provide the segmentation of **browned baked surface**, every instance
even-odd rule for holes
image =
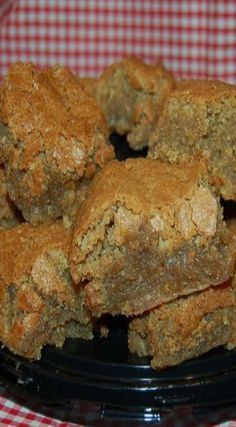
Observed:
[[[142,316],[131,320],[128,335],[128,342],[129,348],[132,353],[136,353],[140,356],[151,356],[151,364],[153,368],[162,368],[179,364],[186,360],[193,358],[205,353],[211,349],[221,345],[227,345],[231,348],[234,341],[235,329],[233,326],[236,320],[236,310],[235,283],[230,280],[223,285],[213,287],[192,295],[179,298],[171,302],[162,305]]]
[[[236,273],[234,272],[233,276],[221,285],[209,288],[200,292],[197,292],[190,295],[178,298],[168,303],[159,306],[143,315],[131,320],[128,333],[128,345],[131,352],[136,353],[140,356],[151,356],[151,363],[154,368],[162,368],[179,364],[185,360],[196,357],[207,352],[211,349],[221,345],[227,345],[229,349],[236,347]],[[234,260],[236,261],[236,220],[232,219],[226,223],[233,235],[234,245],[232,248]]]
[[[101,76],[97,84],[96,95],[106,117],[111,132],[114,131],[122,135],[127,134],[127,139],[130,145],[134,149],[139,149],[147,145],[149,141],[149,135],[162,109],[165,99],[174,86],[174,80],[171,74],[161,65],[148,65],[136,58],[127,58],[108,67]]]
[[[98,80],[97,78],[89,77],[78,77],[78,80],[80,84],[83,88],[84,89],[91,95],[95,97],[96,97],[97,86],[98,84]]]
[[[0,230],[0,340],[13,352],[31,359],[38,359],[41,355],[41,349],[45,344],[50,343],[61,346],[67,336],[74,337],[92,338],[92,325],[91,316],[85,308],[83,292],[74,287],[69,271],[67,256],[71,238],[70,233],[63,228],[61,222],[50,225],[41,225],[35,228],[28,224],[23,224],[9,230]]]
[[[57,67],[38,72],[32,64],[17,63],[10,68],[3,82],[1,97],[0,126],[0,157],[3,157],[7,175],[9,192],[11,198],[22,212],[24,217],[32,223],[38,223],[60,217],[68,212],[84,198],[85,190],[91,176],[114,156],[112,148],[108,141],[108,131],[105,119],[97,103],[79,84],[77,79],[68,69]]]
[[[222,218],[222,212],[219,202],[208,183],[204,165],[198,160],[181,166],[166,164],[156,160],[139,158],[120,162],[114,161],[105,166],[95,179],[88,195],[79,212],[70,253],[70,264],[72,276],[77,284],[85,285],[86,303],[95,316],[106,313],[132,315],[141,313],[165,301],[226,281],[232,273],[233,261],[230,239]]]
[[[163,112],[157,125],[150,138],[150,149],[149,156],[171,162],[179,162],[188,157],[200,152],[208,159],[208,167],[211,174],[212,181],[219,190],[220,195],[227,200],[231,199],[236,201],[236,86],[217,81],[197,80],[191,80],[179,83],[177,87],[170,95],[165,105]]]
[[[17,211],[13,203],[10,199],[8,194],[6,182],[6,178],[3,166],[0,165],[0,228],[6,228],[4,229],[10,228],[16,225],[20,222],[20,219]]]

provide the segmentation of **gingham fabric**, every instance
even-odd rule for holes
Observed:
[[[0,76],[4,75],[10,64],[18,60],[32,61],[41,66],[48,66],[59,63],[68,66],[77,73],[83,75],[96,76],[109,64],[127,55],[134,55],[142,58],[150,64],[161,60],[179,78],[190,78],[203,77],[216,78],[236,83],[236,0],[77,0],[10,0],[6,0],[10,5],[15,3],[13,10],[6,17],[9,7],[4,6],[1,14],[1,5],[5,3],[4,0],[0,3],[0,18],[3,14],[0,42]]]
[[[140,57],[148,63],[155,63],[160,60],[171,70],[177,78],[215,78],[236,83],[236,0],[230,0],[72,0],[0,0],[0,80],[4,76],[10,64],[19,61],[31,61],[42,67],[58,64],[67,65],[78,75],[97,76],[107,66],[125,56],[131,55]],[[43,416],[13,402],[12,397],[0,390],[0,426],[22,427],[57,426],[71,427],[76,424],[62,422]],[[180,414],[178,419],[170,419],[167,426],[193,427],[193,419],[186,412]],[[228,414],[229,419],[222,424],[217,424],[223,427],[236,427],[236,419],[231,419],[232,415]]]
[[[26,407],[15,403],[9,394],[0,388],[0,426],[21,427],[84,427],[80,424],[59,421],[58,419],[53,419],[38,413],[34,412]],[[203,421],[199,418],[195,417],[189,409],[180,409],[170,414],[155,425],[157,427],[236,427],[236,419],[232,419],[236,414],[236,406],[228,413],[223,410],[218,415],[220,420],[226,420],[216,424],[217,419],[213,418],[211,423],[211,416],[207,415],[208,422]],[[93,416],[95,415],[88,412],[85,417],[86,421],[85,427],[89,427],[93,427],[98,419]],[[86,404],[79,405],[79,402],[75,409],[75,413],[81,410],[81,411],[86,412]],[[104,427],[106,427],[106,423],[104,420]],[[155,427],[154,424],[149,425]]]
[[[19,405],[15,403],[10,399],[8,394],[1,388],[0,403],[0,426],[21,427],[41,427],[45,426],[56,427],[72,427],[79,426],[78,424],[63,422],[47,417],[35,412],[31,411],[25,407]]]

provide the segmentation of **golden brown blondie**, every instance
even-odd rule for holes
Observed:
[[[192,80],[179,83],[177,87],[170,95],[165,105],[165,107],[158,123],[150,138],[150,146],[149,156],[160,159],[164,161],[179,162],[188,156],[192,156],[200,152],[206,157],[213,184],[218,188],[221,196],[227,200],[231,199],[236,201],[236,90],[236,86],[217,81],[201,80]]]
[[[178,298],[168,303],[163,304],[136,318],[132,319],[129,325],[128,338],[128,342],[129,348],[132,353],[136,353],[140,356],[151,356],[151,365],[156,369],[176,365],[191,358],[197,357],[218,346],[225,345],[230,349],[236,347],[236,271],[234,271],[233,276],[224,283],[190,295]],[[233,238],[232,251],[236,266],[236,218],[226,221]]]
[[[229,349],[236,345],[235,337],[236,307],[236,297],[235,280],[230,279],[222,285],[209,288],[203,291],[192,294],[161,305],[140,317],[132,319],[129,326],[128,339],[129,348],[132,353],[136,353],[140,356],[151,356],[151,364],[153,368],[159,369],[179,364],[188,359],[197,357],[220,345],[228,345]]]
[[[60,221],[50,225],[42,225],[35,227],[29,224],[22,224],[9,230],[0,230],[0,341],[13,352],[31,359],[40,359],[42,347],[49,342],[61,347],[66,337],[80,337],[88,339],[92,338],[92,332],[93,326],[90,314],[84,306],[84,296],[82,291],[74,287],[69,271],[67,256],[71,238],[70,233],[64,229]]]
[[[102,170],[94,180],[87,198],[81,207],[75,228],[69,259],[72,275],[77,285],[84,286],[87,306],[95,316],[105,313],[130,315],[139,314],[165,301],[226,281],[232,273],[233,261],[231,246],[231,238],[222,219],[222,209],[209,184],[204,165],[198,160],[181,166],[162,163],[158,160],[139,158],[122,162],[112,161]]]
[[[10,68],[4,80],[1,93],[0,124],[0,156],[4,161],[7,177],[10,197],[22,212],[25,219],[33,223],[40,223],[67,215],[70,210],[80,203],[85,194],[85,189],[94,173],[101,168],[114,156],[113,149],[108,141],[108,131],[105,119],[96,101],[82,88],[77,79],[68,69],[56,67],[38,72],[32,64],[17,63]]]
[[[127,139],[130,146],[136,150],[148,145],[150,133],[159,116],[166,98],[174,87],[174,80],[170,72],[165,69],[162,65],[148,65],[136,58],[126,58],[119,62],[113,64],[106,69],[98,81],[96,91],[96,97],[102,108],[111,132],[114,131],[122,135],[127,134]]]

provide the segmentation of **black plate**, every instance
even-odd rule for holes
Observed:
[[[123,319],[116,319],[111,322],[111,332],[107,339],[96,336],[94,340],[90,341],[69,338],[61,349],[49,346],[44,349],[42,359],[38,362],[32,363],[18,356],[14,355],[5,348],[0,349],[0,379],[3,385],[18,399],[24,397],[31,406],[35,409],[53,416],[90,425],[101,425],[102,421],[106,418],[106,426],[109,420],[116,420],[119,425],[132,425],[134,421],[136,426],[164,420],[174,411],[186,408],[200,416],[219,416],[219,409],[236,401],[236,351],[226,351],[222,348],[217,349],[200,358],[186,362],[177,367],[157,372],[150,367],[149,358],[139,358],[128,352],[126,327]]]

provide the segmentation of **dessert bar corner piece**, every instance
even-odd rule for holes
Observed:
[[[11,199],[21,211],[26,220],[35,224],[48,222],[55,219],[63,217],[69,218],[71,211],[76,209],[83,199],[92,176],[110,160],[114,157],[114,151],[108,139],[108,130],[106,122],[101,110],[96,100],[85,91],[71,71],[63,67],[54,67],[39,71],[31,63],[16,63],[10,67],[4,79],[1,91],[0,116],[0,157],[4,163],[8,184],[8,190]]]
[[[90,314],[84,305],[83,291],[75,288],[69,272],[67,257],[70,240],[70,233],[65,230],[60,222],[49,225],[41,225],[35,228],[28,224],[23,224],[8,230],[0,230],[0,341],[13,352],[30,359],[40,359],[42,347],[48,344],[62,345],[66,337],[79,337],[87,339],[92,339],[93,324]]]
[[[107,120],[110,132],[116,132],[121,135],[127,135],[127,140],[132,149],[137,150],[147,146],[149,142],[149,136],[162,110],[166,98],[173,89],[175,85],[174,79],[171,73],[160,64],[153,65],[149,65],[136,58],[130,57],[122,60],[107,67],[98,80],[94,92]]]
[[[168,303],[163,304],[141,316],[131,320],[128,333],[128,345],[131,352],[143,356],[151,356],[151,364],[153,368],[160,369],[180,364],[186,360],[197,357],[219,346],[225,345],[230,349],[235,348],[236,316],[236,298],[235,279],[232,278],[223,284],[186,296],[178,298]]]
[[[84,286],[87,306],[96,317],[104,313],[131,315],[139,314],[161,303],[226,281],[233,272],[233,259],[231,247],[231,239],[222,220],[222,209],[209,184],[204,164],[198,159],[189,164],[175,165],[166,164],[156,160],[139,158],[120,162],[114,161],[109,163],[94,180],[87,198],[78,215],[69,256],[71,272],[75,282],[80,286]]]
[[[176,89],[171,93],[166,102],[165,106],[155,129],[150,137],[149,152],[149,156],[173,163],[179,163],[186,157],[195,155],[199,152],[206,157],[211,178],[212,183],[216,186],[221,197],[227,200],[236,200],[236,86],[228,84],[223,82],[211,80],[187,80],[179,83]]]
[[[201,355],[218,346],[226,345],[228,349],[233,349],[236,345],[236,272],[234,271],[233,276],[219,286],[211,287],[184,297],[180,297],[170,302],[161,305],[140,316],[131,319],[128,332],[128,345],[131,352],[143,356],[151,356],[151,364],[153,368],[159,369],[180,364],[184,361]],[[227,221],[227,226],[234,240],[232,251],[235,262],[236,260],[235,244],[236,230],[236,218]]]

